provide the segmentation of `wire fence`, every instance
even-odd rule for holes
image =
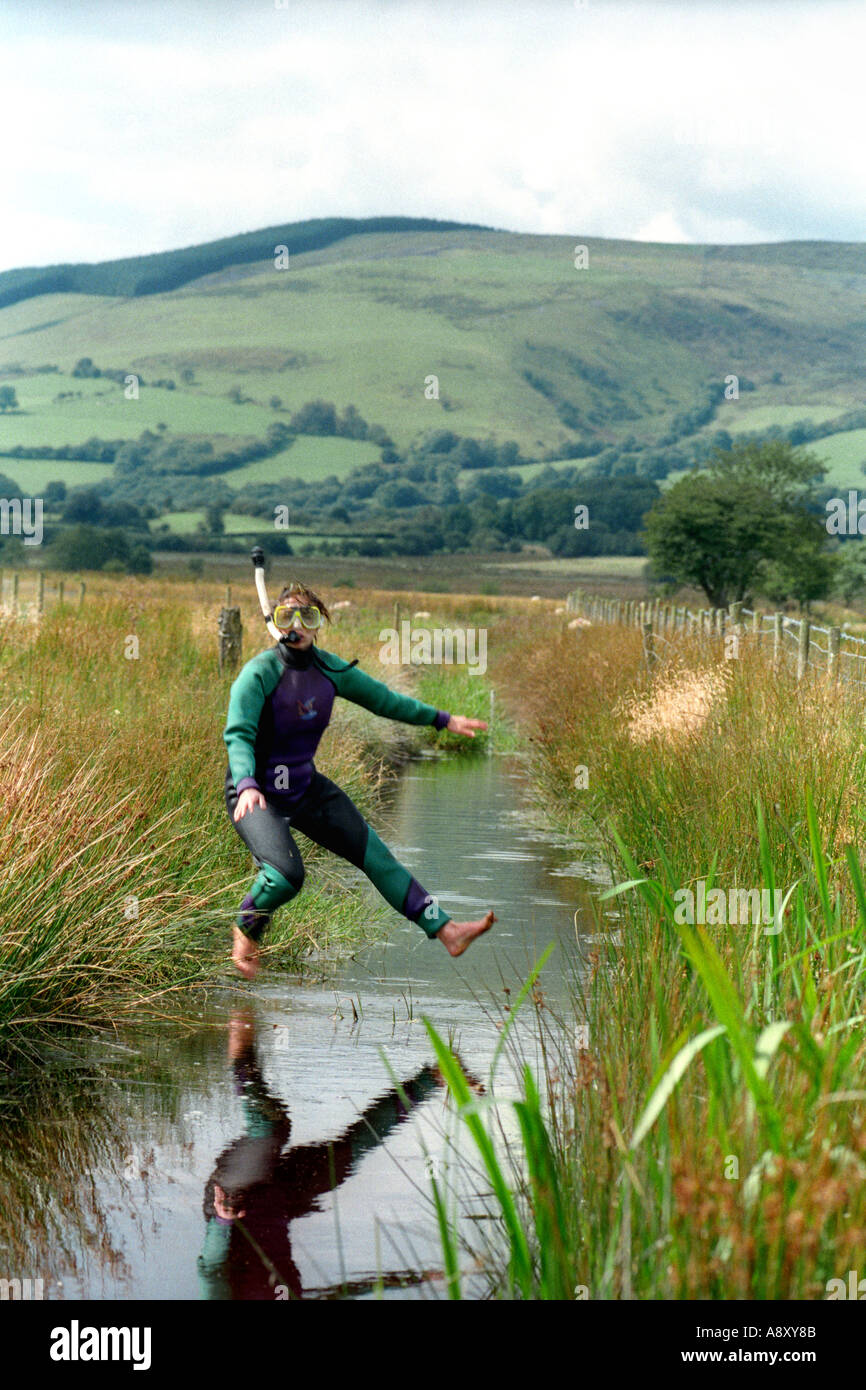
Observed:
[[[659,660],[663,649],[683,635],[721,641],[727,657],[737,657],[743,641],[772,653],[773,665],[790,664],[800,680],[811,670],[823,672],[848,683],[866,686],[866,640],[847,631],[846,627],[818,625],[805,617],[799,618],[779,612],[760,612],[735,602],[727,608],[693,609],[664,602],[658,599],[641,601],[606,598],[577,589],[567,596],[566,608],[586,624],[607,623],[638,627],[643,635],[644,652],[648,666]]]
[[[86,580],[73,581],[60,578],[55,581],[46,581],[45,571],[39,570],[25,575],[25,583],[21,584],[21,577],[17,571],[7,572],[0,566],[0,609],[6,609],[16,616],[25,617],[43,613],[48,603],[71,604],[79,607],[83,604],[86,592]]]

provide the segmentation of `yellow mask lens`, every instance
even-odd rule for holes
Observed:
[[[273,619],[276,626],[281,629],[290,627],[297,615],[303,627],[313,630],[317,629],[321,623],[321,612],[315,605],[300,605],[279,604],[274,611]]]

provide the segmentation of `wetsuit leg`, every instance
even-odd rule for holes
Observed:
[[[226,807],[234,828],[251,853],[259,872],[242,903],[236,920],[239,928],[254,941],[260,938],[275,908],[289,901],[299,892],[304,880],[304,868],[300,853],[291,834],[289,817],[281,814],[269,803],[266,807],[255,807],[236,822],[233,818],[238,799],[233,781],[227,772],[225,788]]]
[[[352,863],[363,871],[388,903],[404,916],[421,926],[428,936],[433,937],[450,918],[438,905],[435,900],[394,856],[372,828],[346,793],[322,774],[316,772],[306,793],[291,817],[293,825],[311,840]]]

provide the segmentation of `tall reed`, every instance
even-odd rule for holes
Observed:
[[[553,1229],[567,1231],[565,1275],[590,1298],[812,1298],[826,1296],[827,1282],[863,1265],[866,1177],[866,900],[862,872],[863,708],[855,693],[816,679],[798,686],[753,651],[726,667],[711,651],[684,648],[652,676],[643,671],[637,636],[623,629],[563,634],[551,625],[549,640],[519,672],[510,698],[531,720],[539,794],[555,818],[607,859],[615,882],[597,903],[587,973],[574,972],[572,1017],[552,1018],[542,1005],[535,1013],[543,1070],[540,1080],[524,1067],[522,1144],[510,1143],[510,1204],[499,1208],[499,1227],[509,1233],[516,1210],[529,1250],[533,1274],[528,1286],[515,1279],[513,1253],[487,1263],[493,1290],[504,1296],[553,1297],[544,1271]],[[689,923],[682,894],[701,877],[711,887],[781,891],[782,922]],[[574,765],[588,767],[588,786],[574,787]]]

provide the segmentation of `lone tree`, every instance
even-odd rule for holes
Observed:
[[[224,508],[218,504],[216,503],[207,506],[205,512],[205,520],[202,528],[207,534],[214,535],[221,535],[225,533],[225,525],[223,516]]]
[[[780,440],[762,444],[748,443],[715,452],[704,471],[692,471],[669,488],[646,515],[645,537],[654,572],[702,589],[713,607],[727,607],[731,601],[744,601],[755,587],[767,582],[775,598],[796,597],[802,604],[825,594],[831,583],[832,568],[827,550],[828,537],[822,516],[817,511],[813,492],[827,471],[817,458]]]
[[[0,411],[4,412],[8,409],[18,409],[18,404],[17,395],[14,387],[7,385],[2,385],[0,388]]]

